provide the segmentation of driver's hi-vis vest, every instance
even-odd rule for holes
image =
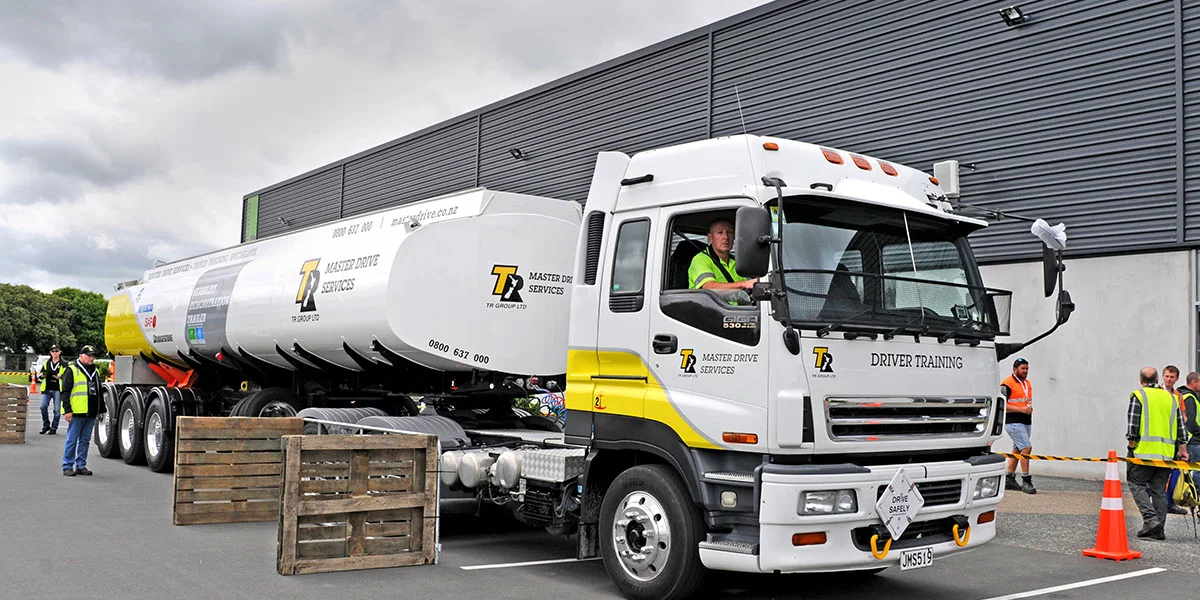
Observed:
[[[1172,394],[1162,389],[1143,387],[1133,392],[1130,397],[1141,404],[1141,422],[1139,426],[1140,439],[1134,450],[1134,457],[1145,459],[1173,460],[1175,455],[1178,417],[1178,407]]]
[[[95,396],[99,398],[99,387],[98,372],[93,371],[91,377],[73,361],[68,367],[71,371],[73,376],[73,384],[68,397],[68,402],[62,402],[60,408],[61,413],[66,414],[68,407],[73,414],[82,416],[91,414],[95,412],[94,407],[90,407],[89,394],[89,385],[95,389]]]
[[[1030,406],[1032,401],[1032,389],[1031,384],[1027,379],[1020,382],[1013,376],[1011,375],[1001,383],[1011,391],[1006,404],[1006,409],[1010,411],[1019,408]]]

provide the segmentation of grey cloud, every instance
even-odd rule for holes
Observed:
[[[7,55],[44,67],[57,68],[76,62],[100,64],[118,71],[153,75],[181,81],[205,78],[224,71],[249,66],[270,69],[279,65],[285,54],[284,31],[287,3],[254,4],[239,1],[167,2],[156,0],[134,0],[103,2],[88,0],[51,1],[27,0],[5,4],[0,15],[0,57]]]
[[[30,282],[30,271],[43,271],[54,281],[65,282],[109,295],[115,283],[140,277],[145,270],[153,266],[155,259],[173,260],[214,250],[214,246],[205,244],[189,244],[140,234],[135,238],[114,239],[116,248],[100,250],[87,238],[72,239],[68,242],[47,243],[37,232],[7,231],[0,245],[0,251],[6,258],[0,266],[0,282]],[[150,247],[163,243],[171,245],[177,256],[150,256]]]
[[[0,161],[18,168],[18,176],[0,188],[0,203],[62,202],[79,199],[87,184],[103,187],[111,187],[130,182],[163,170],[166,164],[161,154],[152,149],[129,144],[120,145],[115,137],[104,138],[104,144],[95,145],[62,138],[32,140],[8,138],[0,138]]]

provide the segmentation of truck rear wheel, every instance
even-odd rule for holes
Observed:
[[[146,461],[152,471],[161,473],[172,469],[174,458],[174,442],[172,414],[169,408],[168,389],[161,387],[154,387],[147,397],[148,403],[144,423],[144,445]]]
[[[94,435],[99,453],[103,458],[115,458],[119,456],[119,445],[117,441],[118,431],[119,394],[117,386],[110,384],[105,384],[102,389],[102,400],[107,411],[97,416]]]
[[[706,573],[699,557],[698,545],[703,535],[702,517],[691,501],[680,479],[669,467],[662,465],[641,465],[626,470],[615,479],[607,491],[601,506],[601,553],[605,567],[615,585],[625,596],[639,600],[668,600],[688,597],[699,587]]]
[[[235,412],[235,416],[259,417],[295,417],[297,413],[290,393],[283,388],[277,387],[261,389],[248,396],[239,403],[240,410]]]
[[[118,415],[118,434],[117,438],[121,457],[127,464],[141,464],[145,459],[143,448],[144,444],[144,424],[145,402],[141,389],[130,387],[124,392]]]

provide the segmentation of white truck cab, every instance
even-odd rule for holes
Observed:
[[[601,153],[585,208],[572,301],[566,397],[566,441],[590,448],[584,487],[608,490],[599,509],[585,490],[583,528],[596,527],[609,571],[625,593],[638,597],[665,597],[685,583],[692,553],[708,568],[753,572],[804,572],[926,566],[932,559],[976,547],[995,537],[994,510],[1002,496],[1003,458],[987,452],[1002,430],[1003,405],[997,398],[996,336],[1006,334],[1010,292],[985,289],[966,237],[986,223],[950,213],[935,179],[912,168],[838,150],[782,139],[742,135],[636,154]],[[689,287],[688,266],[705,245],[709,223],[721,218],[735,221],[738,274],[758,278],[751,303],[735,304],[726,293]],[[638,508],[648,503],[670,514],[662,477],[676,476],[696,511],[677,516]],[[652,479],[639,471],[640,487],[625,480],[631,466],[659,463]],[[879,514],[876,501],[895,494],[885,505],[890,514]],[[683,523],[692,516],[704,522],[694,531]],[[581,533],[582,555],[590,537]]]

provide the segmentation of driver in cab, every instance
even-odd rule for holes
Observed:
[[[730,220],[722,218],[715,220],[710,224],[707,237],[709,243],[707,247],[693,257],[688,270],[689,288],[713,290],[734,304],[752,304],[748,291],[752,289],[757,279],[747,279],[737,274],[735,260],[731,255],[734,241],[734,226]]]

